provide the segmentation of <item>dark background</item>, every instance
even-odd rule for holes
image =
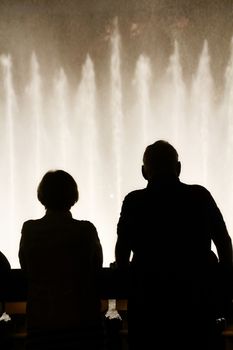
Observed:
[[[156,64],[155,73],[160,74],[166,65],[174,47],[174,40],[178,41],[181,53],[181,61],[185,78],[189,79],[196,67],[205,39],[208,41],[214,78],[221,84],[223,70],[229,58],[231,38],[233,34],[233,2],[229,0],[219,0],[215,1],[203,0],[142,0],[135,1],[119,0],[17,0],[0,0],[0,53],[11,53],[13,60],[16,80],[27,78],[30,56],[34,50],[42,67],[46,74],[53,74],[57,67],[62,66],[72,83],[78,81],[80,72],[79,68],[89,53],[98,68],[98,79],[104,79],[105,68],[109,53],[109,43],[113,19],[118,16],[119,29],[122,39],[122,70],[129,73],[140,53],[148,55]]]

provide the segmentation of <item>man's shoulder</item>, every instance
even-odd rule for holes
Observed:
[[[198,184],[191,184],[185,183],[180,181],[178,187],[178,191],[185,196],[191,197],[195,197],[199,199],[210,199],[212,196],[210,192],[207,188],[202,185]],[[146,188],[138,189],[132,191],[127,194],[124,198],[124,203],[140,202],[148,199],[148,195],[150,199],[151,198],[151,194],[150,196],[151,191],[150,191],[147,186]],[[152,192],[153,194],[157,192]]]
[[[145,196],[146,192],[146,188],[141,188],[143,189],[137,189],[130,192],[125,196],[124,200],[133,200],[141,198]]]
[[[140,189],[134,190],[128,193],[124,198],[122,206],[124,210],[125,209],[127,208],[128,210],[132,209],[133,210],[140,209],[138,210],[143,210],[143,206],[148,202],[148,197],[146,188],[142,189]]]
[[[213,198],[210,192],[207,188],[202,185],[198,184],[192,184],[182,183],[181,181],[181,187],[183,192],[185,196],[188,196],[188,198],[192,198],[194,200],[200,201],[204,203],[204,202],[208,203],[212,202]]]
[[[180,182],[180,185],[184,190],[196,193],[205,194],[210,194],[209,190],[205,187],[203,185],[197,184],[190,184],[182,182]]]

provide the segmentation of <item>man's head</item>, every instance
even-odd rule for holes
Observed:
[[[143,158],[142,174],[146,180],[151,181],[154,179],[159,179],[171,177],[179,177],[181,169],[181,165],[178,159],[178,154],[175,148],[170,144],[166,141],[160,140],[152,144],[147,147],[144,153]]]

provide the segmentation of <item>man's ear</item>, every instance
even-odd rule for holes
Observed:
[[[141,170],[143,176],[145,180],[149,180],[148,179],[144,165],[142,165]]]
[[[177,176],[178,178],[181,172],[181,163],[179,160],[177,163]]]

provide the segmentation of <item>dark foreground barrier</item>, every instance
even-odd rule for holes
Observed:
[[[25,276],[21,269],[12,269],[10,273],[4,288],[0,288],[0,301],[2,320],[0,320],[0,349],[13,350],[23,350],[26,336],[26,311],[27,289],[27,284]],[[128,277],[121,274],[117,270],[110,268],[103,268],[100,277],[100,285],[103,317],[106,325],[106,332],[107,350],[120,350],[127,349],[127,335],[126,302],[128,291]],[[10,317],[9,321],[6,320]]]
[[[103,300],[112,299],[126,299],[128,291],[128,280],[127,276],[121,273],[117,270],[113,268],[103,268],[100,277],[100,284],[101,296]],[[27,286],[26,279],[22,270],[20,269],[11,269],[6,288],[4,294],[6,296],[2,295],[2,299],[5,299],[6,302],[17,301],[25,301],[27,297]]]
[[[120,274],[118,270],[110,268],[103,268],[100,278],[100,284],[102,304],[102,311],[106,326],[107,345],[107,350],[124,350],[128,349],[127,342],[127,310],[128,282],[127,276]],[[9,321],[0,320],[0,349],[13,350],[23,350],[26,336],[26,317],[27,283],[22,269],[12,269],[9,276],[7,285],[2,289],[0,289],[1,311],[0,316],[10,317]],[[223,345],[222,350],[233,350],[233,325],[224,326],[224,319],[220,326],[222,327]],[[217,321],[222,322],[222,320]]]

